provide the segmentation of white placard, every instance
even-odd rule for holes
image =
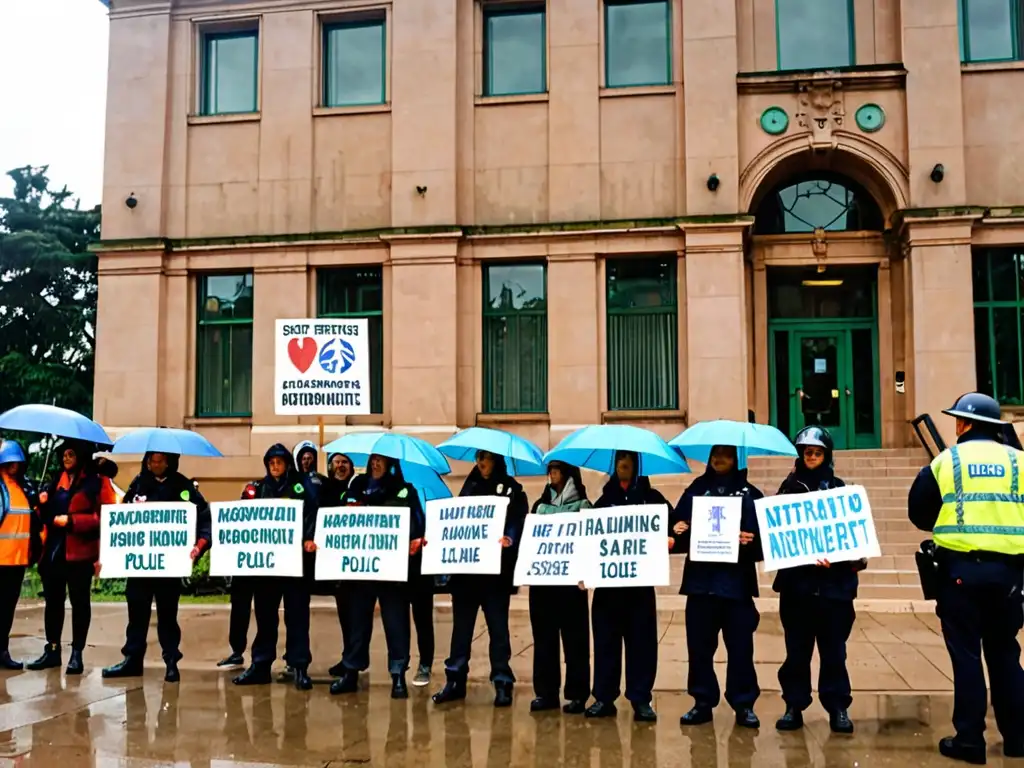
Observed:
[[[101,578],[126,578],[137,577],[160,578],[185,578],[191,575],[193,566],[190,555],[195,543],[197,509],[194,504],[183,502],[107,504],[101,507],[100,548]]]
[[[866,491],[863,486],[847,486],[840,488],[810,493],[767,497],[755,502],[764,557],[764,572],[817,563],[821,559],[834,563],[881,556],[880,548]]]
[[[576,512],[541,514],[531,514],[526,517],[514,575],[514,585],[575,585],[584,580],[585,570],[579,535],[582,528],[582,517]]]
[[[501,539],[504,534],[505,520],[510,499],[503,496],[468,496],[427,501],[425,507],[426,529],[421,572],[425,575],[456,575],[461,574],[496,575],[501,573],[502,549]]]
[[[211,503],[212,537],[210,572],[212,576],[260,576],[301,577],[303,572],[303,502],[283,499],[264,499]]]
[[[319,509],[314,541],[317,545],[315,579],[319,581],[377,581],[408,582],[410,512],[409,508],[348,506]]]
[[[368,321],[364,319],[311,319],[277,320],[275,338],[275,413],[279,415],[341,415],[370,413],[370,385]]]
[[[688,557],[694,561],[707,562],[738,563],[739,557],[742,508],[743,498],[738,496],[721,497],[705,496],[694,496],[693,501],[690,528],[690,545]]]
[[[657,504],[624,506],[581,511],[583,531],[581,545],[585,555],[585,583],[587,587],[667,586],[670,582],[669,552],[668,505]]]

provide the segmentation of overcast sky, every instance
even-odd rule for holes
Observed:
[[[8,196],[13,188],[5,171],[25,165],[50,165],[49,176],[55,187],[65,185],[81,199],[84,208],[101,202],[108,36],[107,9],[97,0],[0,0],[0,76],[3,80],[3,93],[0,99],[0,196]]]

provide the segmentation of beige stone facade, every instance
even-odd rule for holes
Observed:
[[[971,28],[968,52],[959,44],[958,17],[972,0],[553,0],[519,3],[482,0],[112,0],[94,417],[115,432],[142,425],[194,426],[213,440],[230,459],[192,467],[201,478],[229,483],[252,474],[266,445],[316,436],[315,418],[276,417],[273,399],[273,320],[337,312],[372,315],[379,326],[379,415],[327,419],[326,437],[379,424],[437,441],[473,423],[511,428],[547,448],[579,425],[628,420],[671,436],[696,421],[719,417],[771,421],[791,433],[814,417],[841,433],[845,448],[905,447],[915,441],[907,420],[939,411],[983,379],[1009,406],[1020,405],[1020,358],[1007,362],[1004,309],[1013,309],[1018,335],[1021,288],[1000,305],[1001,264],[1018,264],[1013,246],[1024,243],[1024,73],[1018,32]],[[212,285],[237,280],[232,317]],[[979,298],[977,280],[989,280],[993,295]],[[994,330],[976,334],[979,317]],[[497,269],[526,264],[533,272]],[[829,24],[814,21],[827,6]]]

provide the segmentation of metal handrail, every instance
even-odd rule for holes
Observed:
[[[944,440],[938,431],[932,418],[927,412],[918,416],[910,422],[919,440],[932,459],[937,455],[946,450],[947,446]],[[932,447],[925,438],[921,430],[920,424],[923,422],[935,447],[934,452]]]

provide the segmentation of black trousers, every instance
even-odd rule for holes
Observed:
[[[231,582],[230,595],[229,644],[233,654],[243,654],[248,644],[247,637],[254,602],[253,583],[253,577],[234,577]]]
[[[510,665],[511,649],[509,626],[510,593],[507,587],[499,579],[481,577],[475,585],[461,584],[453,588],[452,597],[453,623],[450,654],[445,663],[447,676],[451,679],[465,681],[468,675],[472,644],[478,612],[483,611],[489,637],[490,678],[492,682],[515,683],[515,677]],[[462,579],[472,578],[463,575]]]
[[[0,566],[0,652],[9,650],[9,641],[26,568],[25,566]]]
[[[575,586],[536,586],[529,589],[529,610],[534,643],[533,667],[534,689],[536,697],[555,700],[559,698],[561,677],[560,643],[565,657],[565,680],[564,697],[569,700],[586,700],[590,694],[590,625],[588,592]]]
[[[181,590],[181,580],[174,578],[129,578],[126,585],[126,599],[128,610],[128,621],[125,644],[121,653],[128,658],[144,658],[147,648],[147,638],[153,603],[155,600],[157,617],[157,636],[165,662],[177,661],[183,657],[180,651],[181,632],[177,619],[178,607]]]
[[[598,702],[613,703],[620,695],[623,647],[625,651],[626,698],[634,705],[650,703],[657,670],[658,641],[656,595],[654,587],[605,587],[594,590],[592,609],[592,624],[594,640],[594,697]]]
[[[257,626],[257,632],[252,647],[252,663],[270,666],[277,657],[277,648],[280,606],[284,603],[286,638],[286,648],[284,659],[287,665],[293,667],[307,667],[311,662],[310,637],[310,595],[307,582],[301,578],[265,577],[249,577],[253,579],[254,609]]]
[[[42,574],[45,605],[44,614],[44,624],[47,643],[60,645],[65,617],[65,597],[70,599],[72,614],[72,649],[84,651],[91,622],[90,590],[94,572],[92,562],[69,562],[63,559],[46,561]]]
[[[409,667],[411,632],[408,587],[407,583],[367,581],[354,581],[347,585],[348,631],[342,662],[347,669],[362,671],[368,669],[370,664],[370,646],[374,622],[374,608],[379,601],[388,652],[388,662],[389,674],[404,674]]]
[[[1011,593],[1004,586],[965,586],[949,581],[940,586],[937,598],[937,613],[953,667],[954,695],[953,723],[958,737],[968,743],[983,744],[988,696],[982,666],[982,656],[988,669],[992,704],[998,729],[1006,742],[1019,745],[1024,738],[1024,671],[1021,666],[1017,635],[1024,624],[1020,592]]]
[[[788,706],[802,711],[810,706],[812,699],[811,676],[811,659],[816,644],[819,655],[818,695],[822,706],[830,712],[849,708],[852,702],[850,678],[846,666],[846,647],[855,619],[854,602],[785,592],[780,594],[780,619],[783,627],[786,653],[786,658],[778,673],[783,699]]]
[[[428,666],[433,664],[435,652],[435,636],[433,622],[434,596],[434,581],[433,576],[418,576],[410,579],[412,619],[415,626],[419,658],[419,663]]]
[[[347,586],[343,586],[334,594],[337,614],[341,631],[342,649],[346,647],[349,641],[349,622],[348,591],[342,592],[342,589],[347,590]]]
[[[714,595],[688,595],[685,616],[689,662],[687,687],[697,706],[712,708],[720,703],[720,688],[714,665],[714,656],[718,646],[720,632],[723,637],[727,653],[727,664],[725,700],[735,710],[753,707],[760,693],[754,663],[754,635],[759,623],[759,615],[752,597],[732,599]]]

